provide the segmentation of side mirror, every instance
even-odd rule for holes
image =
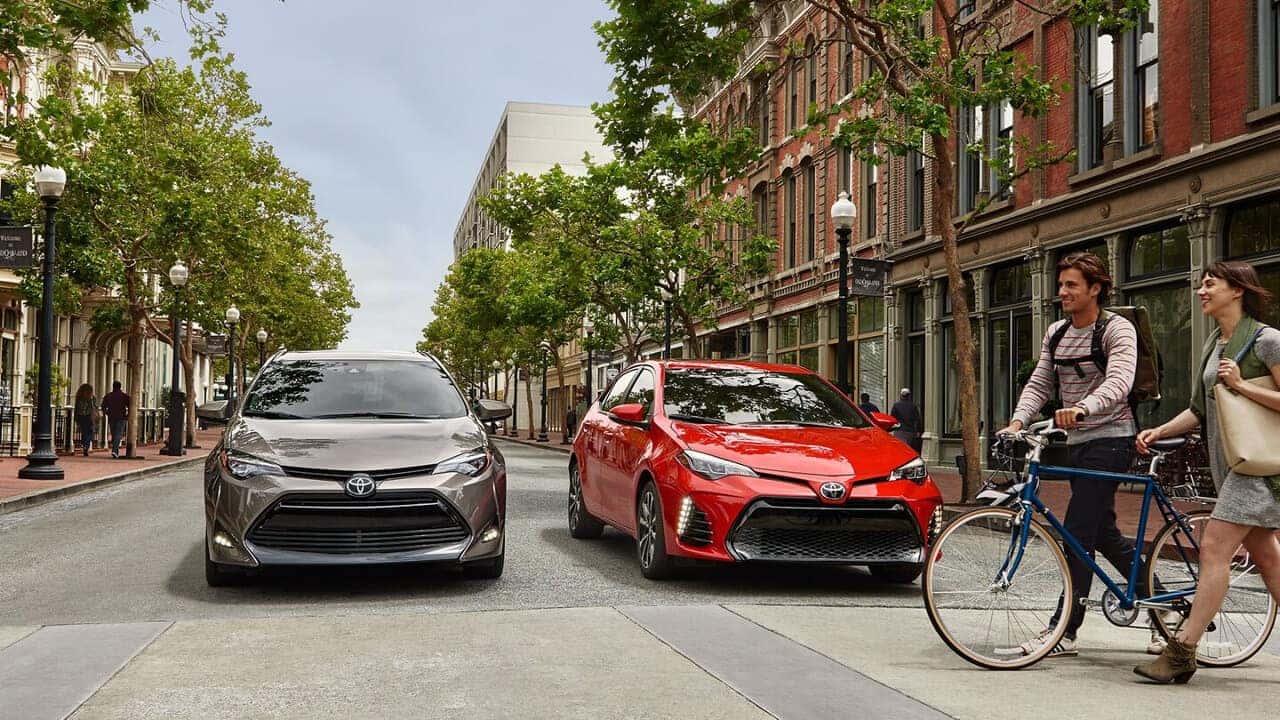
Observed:
[[[638,403],[628,403],[616,406],[610,411],[610,415],[615,419],[621,422],[628,423],[644,423],[647,413],[645,407]]]
[[[892,431],[897,429],[901,426],[895,417],[879,412],[870,413],[872,422],[878,427],[886,431]]]
[[[482,398],[477,401],[478,404],[476,409],[479,419],[486,422],[502,420],[512,415],[512,410],[511,406],[501,401],[490,399]]]

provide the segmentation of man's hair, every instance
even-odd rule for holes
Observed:
[[[1102,259],[1094,253],[1085,251],[1077,251],[1065,255],[1058,261],[1056,270],[1058,275],[1068,269],[1077,269],[1084,277],[1088,286],[1099,285],[1101,289],[1097,299],[1100,306],[1108,304],[1113,282]]]
[[[113,382],[113,389],[116,390],[120,390],[122,386],[121,382],[117,380]]]
[[[860,396],[860,402],[866,403],[870,402],[870,397],[868,393],[862,393]]]

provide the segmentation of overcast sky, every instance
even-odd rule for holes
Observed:
[[[452,233],[507,100],[587,105],[606,98],[610,76],[591,24],[609,14],[603,0],[289,0],[217,0],[231,21],[225,47],[235,54],[273,126],[263,133],[286,164],[312,182],[320,214],[326,219],[362,307],[354,312],[344,348],[413,349],[430,317],[430,304],[452,258]],[[186,42],[170,5],[152,10],[142,21],[158,29],[164,41],[156,54],[185,58]]]

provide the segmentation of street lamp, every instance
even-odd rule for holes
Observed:
[[[503,365],[501,361],[496,359],[490,364],[495,373],[494,378],[493,392],[491,394],[491,398],[496,399],[499,388],[499,375]],[[497,434],[497,421],[495,420],[490,422],[492,434]]]
[[[53,295],[56,240],[54,218],[60,198],[65,187],[66,173],[62,168],[40,166],[35,175],[36,189],[45,206],[45,216],[42,291],[42,306],[36,423],[34,433],[33,451],[27,456],[28,464],[19,470],[18,477],[27,479],[60,480],[64,477],[63,470],[57,466],[57,455],[53,447],[51,389],[51,368],[53,351],[54,313]]]
[[[537,439],[538,442],[545,442],[549,441],[547,423],[547,370],[550,354],[553,349],[549,342],[543,341],[538,345],[543,354],[542,359],[541,407],[541,421],[540,430]]]
[[[165,447],[160,450],[161,455],[180,456],[184,454],[183,445],[184,397],[179,391],[181,327],[181,320],[178,315],[179,309],[178,295],[189,280],[189,270],[179,258],[169,270],[168,275],[174,290],[174,309],[172,315],[173,326],[171,330],[173,345],[173,355],[170,392],[170,411],[171,415],[168,441]]]
[[[664,306],[664,349],[662,355],[662,359],[667,360],[671,358],[671,337],[672,327],[671,308],[673,296],[671,292],[663,285],[660,290]]]
[[[594,323],[589,310],[583,321],[583,328],[586,338],[585,344],[587,359],[587,372],[585,385],[586,397],[586,405],[589,410],[593,402],[593,349],[592,342],[594,327]],[[580,423],[583,418],[579,418]]]
[[[234,305],[225,310],[225,320],[228,326],[228,372],[227,376],[228,388],[228,408],[234,411],[234,403],[236,395],[235,382],[236,378],[235,367],[235,327],[240,318],[240,311]]]
[[[512,406],[511,425],[508,434],[509,437],[518,437],[518,401],[519,395],[518,388],[520,376],[520,370],[519,363],[514,355],[512,359],[513,378],[512,387]]]
[[[848,304],[849,291],[848,282],[848,255],[851,232],[857,213],[855,204],[850,200],[847,192],[841,191],[830,212],[836,231],[839,247],[839,265],[838,276],[839,290],[837,364],[837,385],[847,395],[850,391],[849,379]]]
[[[265,365],[265,344],[269,336],[266,330],[260,328],[255,337],[257,341],[259,352],[259,373],[263,365]]]

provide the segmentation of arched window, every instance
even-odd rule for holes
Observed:
[[[804,256],[804,260],[811,260],[816,257],[816,175],[814,163],[807,158],[801,167],[804,181],[805,215],[804,237],[806,250]]]
[[[797,225],[796,221],[797,207],[797,191],[795,174],[789,169],[784,172],[783,178],[785,195],[785,256],[786,260],[785,267],[789,268],[795,266],[797,261]]]
[[[802,58],[796,58],[792,60],[789,81],[789,98],[787,111],[788,115],[787,121],[789,130],[793,130],[799,125],[802,63]]]
[[[805,51],[807,59],[807,68],[806,72],[808,85],[806,116],[808,112],[807,108],[817,104],[818,102],[818,73],[817,50],[816,42],[813,36],[809,35],[805,41]]]

